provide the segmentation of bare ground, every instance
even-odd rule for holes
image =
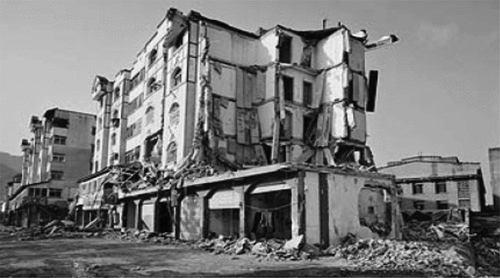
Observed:
[[[2,237],[0,241],[0,277],[208,277],[332,277],[361,276],[370,277],[377,276],[381,277],[394,276],[423,276],[416,273],[386,273],[373,271],[367,272],[359,272],[348,268],[345,259],[335,260],[331,257],[323,257],[310,261],[268,261],[249,255],[232,256],[228,255],[216,255],[203,251],[193,249],[185,245],[164,245],[99,238],[75,239],[53,239],[30,241],[19,241],[13,237]]]

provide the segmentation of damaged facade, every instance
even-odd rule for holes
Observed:
[[[371,47],[364,37],[355,36],[344,25],[316,31],[297,31],[281,26],[253,33],[241,30],[193,11],[186,15],[175,9],[170,9],[154,35],[139,53],[132,69],[120,71],[114,81],[97,76],[92,89],[92,96],[99,104],[98,127],[93,174],[80,180],[79,205],[92,204],[88,209],[100,211],[89,218],[81,214],[79,222],[84,227],[97,218],[116,228],[145,229],[160,232],[171,232],[180,239],[193,239],[214,235],[289,238],[303,233],[309,243],[332,244],[350,232],[366,237],[379,236],[398,236],[398,214],[393,176],[377,174],[370,149],[366,144],[366,112],[374,112],[378,71],[365,71],[365,51]],[[103,220],[103,214],[117,215]]]
[[[72,201],[77,191],[77,180],[82,176],[89,174],[93,148],[95,121],[95,115],[56,108],[46,110],[41,120],[36,116],[31,117],[30,128],[33,136],[32,140],[23,139],[21,145],[23,153],[22,171],[20,183],[13,184],[9,198],[9,224],[27,227],[47,222],[54,219],[64,218],[67,214],[69,205]]]

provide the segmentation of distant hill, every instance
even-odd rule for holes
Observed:
[[[5,200],[7,191],[6,192],[7,184],[13,176],[21,172],[22,160],[22,156],[13,156],[8,153],[4,152],[0,152],[0,202],[3,202]]]

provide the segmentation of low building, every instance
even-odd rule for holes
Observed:
[[[480,163],[476,162],[462,162],[456,157],[426,156],[418,156],[401,159],[400,161],[389,162],[387,166],[378,168],[380,173],[396,175],[396,182],[402,190],[400,197],[401,210],[406,213],[411,213],[418,210],[424,211],[447,210],[451,208],[456,208],[475,211],[480,211],[484,209],[485,203],[485,189],[481,170]]]
[[[30,122],[30,128],[33,135],[31,140],[23,139],[21,145],[23,153],[23,159],[21,183],[18,188],[12,190],[9,200],[9,211],[13,213],[16,225],[28,226],[67,216],[68,206],[76,194],[78,186],[77,181],[80,177],[90,174],[95,130],[95,115],[56,108],[45,111],[41,121],[37,116],[33,116]]]
[[[500,146],[495,148],[490,148],[488,152],[489,152],[489,163],[491,179],[490,180],[490,187],[492,191],[494,209],[498,212],[500,208]]]

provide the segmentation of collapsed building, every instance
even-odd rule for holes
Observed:
[[[171,233],[180,239],[195,239],[212,235],[287,238],[303,234],[308,242],[328,246],[350,232],[365,237],[398,237],[400,215],[397,204],[394,176],[377,173],[370,148],[366,144],[366,112],[374,112],[378,72],[365,70],[365,52],[398,39],[392,35],[373,43],[368,42],[366,32],[353,33],[344,25],[312,31],[298,31],[280,25],[253,33],[242,30],[192,11],[187,16],[172,7],[158,26],[157,31],[140,52],[131,69],[121,70],[113,81],[97,75],[92,88],[92,97],[99,105],[93,173],[81,179],[76,209],[77,223],[84,227],[96,222],[116,228],[142,229]]]

